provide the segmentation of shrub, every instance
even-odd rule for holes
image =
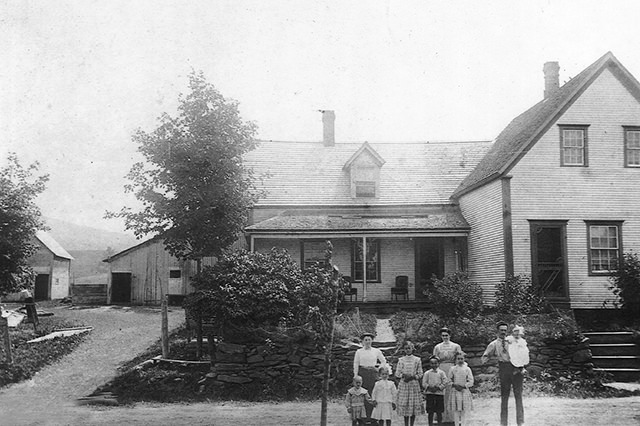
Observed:
[[[250,326],[264,326],[275,325],[293,318],[293,302],[291,297],[303,284],[302,272],[299,267],[284,250],[273,249],[267,253],[240,251],[226,253],[215,266],[206,268],[199,274],[194,277],[193,284],[198,291],[185,298],[184,306],[190,317],[203,316],[221,324],[228,322]]]
[[[335,335],[336,339],[345,339],[353,341],[360,338],[361,335],[366,332],[374,334],[376,329],[377,321],[375,315],[363,313],[359,311],[350,311],[348,312],[343,312],[336,317],[335,328]]]
[[[463,272],[458,272],[445,275],[441,280],[434,276],[431,280],[431,284],[424,292],[429,301],[433,303],[434,312],[438,313],[444,316],[463,317],[474,317],[481,313],[482,309],[482,289],[477,283],[470,281],[467,273]]]
[[[611,273],[610,280],[611,284],[610,288],[619,299],[619,302],[624,312],[634,318],[640,318],[640,260],[635,252],[624,253],[620,267],[615,271]]]
[[[497,289],[495,293],[495,307],[497,312],[511,314],[523,314],[540,313],[548,310],[548,304],[534,287],[530,277],[525,275],[517,275],[508,277],[497,285]]]

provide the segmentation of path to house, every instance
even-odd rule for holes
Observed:
[[[390,320],[387,318],[377,318],[376,331],[374,341],[375,342],[387,343],[396,342],[396,338],[390,325]]]
[[[160,338],[161,316],[159,310],[148,308],[100,307],[89,309],[71,310],[66,307],[46,308],[57,316],[71,319],[95,327],[87,339],[71,354],[65,357],[61,361],[42,370],[31,380],[13,385],[0,391],[0,425],[87,424],[91,411],[76,405],[77,398],[86,396],[115,376],[117,367],[124,362],[129,361]],[[169,312],[169,328],[174,328],[184,322],[184,310],[174,309]]]

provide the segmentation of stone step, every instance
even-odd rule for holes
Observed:
[[[595,366],[601,368],[623,368],[640,369],[640,356],[593,356],[592,361]]]
[[[635,343],[634,336],[633,332],[625,332],[627,331],[617,332],[602,331],[600,332],[586,332],[582,334],[588,338],[591,344],[600,343],[606,343],[610,344],[615,343]]]
[[[595,371],[600,371],[605,372],[611,374],[616,381],[625,382],[635,382],[640,380],[640,369],[632,368],[596,368]]]
[[[605,356],[628,355],[639,355],[640,353],[639,348],[635,344],[629,343],[617,344],[619,343],[611,344],[607,344],[599,343],[597,344],[591,344],[590,347],[593,356]]]

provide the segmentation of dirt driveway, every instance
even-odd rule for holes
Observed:
[[[70,310],[63,308],[51,308],[55,315],[73,318],[95,327],[91,335],[75,351],[60,362],[41,371],[33,380],[15,385],[0,391],[0,425],[200,425],[230,426],[237,425],[261,425],[294,426],[319,424],[320,402],[297,402],[252,404],[239,402],[183,404],[149,404],[145,403],[122,407],[101,407],[76,404],[77,398],[89,394],[98,386],[108,381],[116,372],[117,366],[138,354],[159,338],[160,314],[154,310],[110,308],[106,307],[86,310]],[[580,400],[545,398],[525,398],[526,424],[530,426],[577,425],[640,425],[640,397]],[[469,426],[490,426],[498,423],[500,398],[475,399],[475,409],[470,418]],[[345,409],[340,400],[329,404],[329,425],[350,425]],[[184,319],[182,310],[177,309],[169,314],[170,328],[179,325]],[[426,417],[421,417],[415,424],[426,425]],[[392,424],[399,425],[404,423],[397,417]],[[512,398],[510,412],[514,413]]]
[[[160,337],[161,317],[159,310],[147,308],[103,307],[73,310],[63,307],[46,308],[57,316],[77,320],[94,328],[86,340],[71,354],[65,357],[61,361],[42,370],[31,380],[13,385],[0,391],[0,425],[20,425],[24,424],[65,425],[85,424],[90,411],[76,406],[77,398],[88,395],[98,387],[108,381],[114,376],[119,365],[131,359],[148,347]],[[169,313],[169,328],[174,328],[184,322],[184,311],[180,309],[172,309]]]

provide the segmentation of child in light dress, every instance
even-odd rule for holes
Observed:
[[[397,390],[394,382],[389,380],[389,369],[385,366],[381,366],[379,369],[380,380],[375,383],[372,393],[372,397],[374,408],[372,414],[372,418],[378,421],[379,426],[384,426],[386,421],[386,426],[391,426],[391,422],[392,412],[396,407]]]
[[[442,423],[442,417],[444,410],[444,391],[448,383],[448,380],[445,372],[439,368],[440,361],[438,357],[434,355],[429,360],[431,369],[424,373],[422,381],[422,386],[425,392],[426,404],[426,410],[428,414],[428,422],[429,426],[433,426],[434,414],[436,415],[438,425]]]
[[[452,394],[450,400],[450,409],[454,414],[454,420],[455,426],[462,426],[466,425],[466,419],[467,415],[473,408],[472,396],[469,389],[473,386],[474,382],[472,371],[465,362],[465,355],[462,351],[461,353],[456,354],[456,364],[450,369],[448,378],[452,385]]]
[[[348,391],[345,397],[345,405],[352,421],[352,426],[364,425],[364,419],[366,419],[365,400],[371,404],[371,398],[368,391],[362,387],[363,380],[361,376],[355,376],[353,379],[353,386]]]
[[[524,333],[524,328],[520,326],[515,326],[511,336],[506,337],[508,344],[508,351],[511,363],[514,367],[514,375],[524,373],[524,367],[530,362],[528,345],[526,341],[523,337]]]

